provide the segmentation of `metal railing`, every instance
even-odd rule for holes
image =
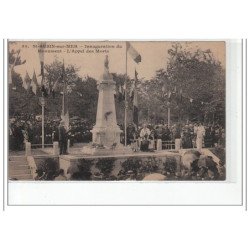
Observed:
[[[34,149],[43,148],[44,145],[44,148],[53,147],[53,144],[43,144],[45,145],[41,144],[31,144],[31,149]]]
[[[160,144],[158,143],[159,141],[159,139],[153,139],[148,141],[150,142],[149,146],[149,149],[158,150],[172,150],[176,149],[175,141],[170,140],[168,141],[164,141],[160,140]],[[140,151],[141,139],[131,139],[130,142],[130,144],[132,148],[134,151]]]
[[[162,149],[174,150],[175,148],[175,141],[168,140],[170,141],[162,141]]]
[[[40,153],[42,153],[42,149],[43,150],[47,148],[49,148],[53,149],[53,154],[59,154],[58,146],[58,142],[54,142],[53,144],[31,144],[30,142],[26,142],[25,145],[25,152],[26,156],[29,156],[35,154],[39,152]]]

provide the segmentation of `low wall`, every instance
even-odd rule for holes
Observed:
[[[47,159],[56,160],[56,164],[57,171],[58,167],[64,170],[64,172],[68,180],[144,180],[145,176],[148,180],[149,175],[154,174],[154,178],[159,178],[159,180],[225,180],[225,166],[220,166],[218,159],[210,150],[205,149],[200,152],[193,150],[185,150],[183,149],[178,151],[169,151],[165,150],[153,152],[136,152],[131,154],[121,155],[98,156],[76,155],[65,155],[57,156],[53,155],[33,156],[28,156],[29,165],[31,166],[33,178],[35,175],[35,170],[46,161],[51,163],[52,168],[56,165]]]
[[[142,153],[126,155],[110,156],[79,156],[65,155],[59,157],[59,162],[60,168],[64,169],[65,174],[68,178],[72,178],[75,174],[78,175],[77,172],[82,169],[83,175],[74,178],[85,179],[84,174],[91,175],[91,180],[114,180],[134,178],[139,179],[139,180],[144,178],[146,174],[154,173],[157,172],[163,174],[166,169],[168,162],[171,162],[171,166],[175,165],[175,171],[180,171],[180,156],[178,153],[166,152],[162,152],[161,154],[157,153]],[[88,172],[84,173],[84,168]]]

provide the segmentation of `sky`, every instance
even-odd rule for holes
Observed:
[[[65,66],[72,64],[79,68],[79,74],[81,77],[90,76],[98,80],[103,72],[104,68],[104,59],[107,54],[109,57],[109,68],[111,73],[118,73],[125,74],[126,70],[126,43],[122,41],[61,41],[46,41],[46,47],[44,54],[44,60],[45,64],[50,64],[56,59],[60,61],[64,60]],[[170,47],[171,49],[172,41],[131,41],[130,43],[141,56],[142,60],[139,64],[135,63],[129,54],[127,56],[127,72],[130,77],[134,79],[135,68],[138,73],[138,78],[150,79],[155,76],[156,71],[162,68],[166,68],[168,60],[168,56],[167,52]],[[32,77],[34,70],[38,76],[40,73],[40,62],[38,50],[39,41],[17,41],[9,44],[9,50],[14,49],[21,49],[20,55],[22,60],[26,60],[25,64],[15,67],[15,71],[24,77],[27,71],[30,77]],[[211,49],[215,59],[225,65],[225,43],[218,41],[199,41],[187,42],[181,41],[181,44],[191,50],[195,50],[199,48],[203,50]],[[97,52],[94,48],[104,46],[109,47]]]

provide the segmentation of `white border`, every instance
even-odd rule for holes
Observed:
[[[241,77],[242,63],[241,40],[226,40],[227,46],[226,61],[227,59],[226,76],[227,81],[226,88],[226,95],[227,99],[226,116],[227,120],[226,125],[227,153],[227,180],[223,182],[161,182],[157,183],[139,182],[71,182],[63,183],[53,182],[49,183],[45,182],[9,182],[8,189],[8,204],[11,205],[242,205],[242,165],[241,167],[242,137],[241,125],[242,119],[242,86]],[[7,111],[5,111],[5,133],[7,136]],[[7,98],[5,98],[5,109],[7,106]],[[7,88],[5,88],[5,96],[7,96]],[[5,162],[5,169],[7,169],[7,162]],[[5,86],[8,86],[5,78]],[[5,49],[7,53],[7,43]]]

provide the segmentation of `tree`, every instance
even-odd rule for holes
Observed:
[[[39,103],[39,97],[41,97],[38,92],[37,96],[30,90],[32,89],[26,90],[22,87],[23,82],[21,76],[13,71],[12,77],[13,79],[13,85],[17,87],[15,89],[9,88],[9,97],[10,103],[9,114],[14,115],[22,113],[38,115],[41,114],[41,107]],[[57,60],[52,63],[44,66],[45,68],[45,82],[49,88],[52,88],[55,82],[58,80],[58,85],[54,99],[51,94],[46,99],[45,112],[46,116],[56,116],[60,117],[61,112],[62,108],[62,97],[61,92],[63,88],[62,78],[62,73],[63,63]],[[78,69],[73,65],[68,65],[65,69],[65,80],[68,87],[69,92],[71,92],[75,85],[75,83],[81,81],[81,78],[77,75]],[[70,107],[72,107],[74,99],[71,99]],[[11,56],[14,52],[10,52]],[[13,58],[10,60],[13,61]]]
[[[21,50],[17,50],[11,49],[13,50],[9,51],[9,57],[8,55],[9,65],[13,65],[16,66],[24,64],[27,61],[23,60],[25,61],[22,61],[20,55],[19,57],[20,51]]]
[[[221,63],[215,60],[213,55],[210,50],[203,51],[199,49],[192,51],[187,47],[183,46],[179,43],[173,43],[172,48],[168,50],[169,59],[166,69],[161,69],[156,72],[156,76],[149,81],[144,83],[147,87],[145,93],[141,93],[144,97],[150,94],[149,106],[152,113],[160,114],[153,119],[157,122],[164,115],[166,119],[167,107],[171,107],[171,113],[172,119],[185,121],[186,119],[193,120],[211,120],[211,117],[215,112],[222,122],[225,116],[225,73]]]
[[[45,65],[44,67],[45,69],[45,82],[49,84],[50,85],[52,85],[58,81],[58,90],[61,90],[62,92],[63,84],[62,78],[63,74],[63,62],[59,61],[56,59],[53,63]],[[67,65],[67,67],[65,67],[64,79],[67,85],[69,86],[68,89],[71,90],[75,83],[78,79],[79,77],[77,73],[79,70],[79,68],[78,68],[73,65]]]
[[[71,116],[77,116],[88,119],[92,124],[95,120],[97,108],[98,93],[96,80],[90,77],[87,77],[83,79],[78,78],[73,87],[72,86],[72,90],[69,94],[69,111]]]

